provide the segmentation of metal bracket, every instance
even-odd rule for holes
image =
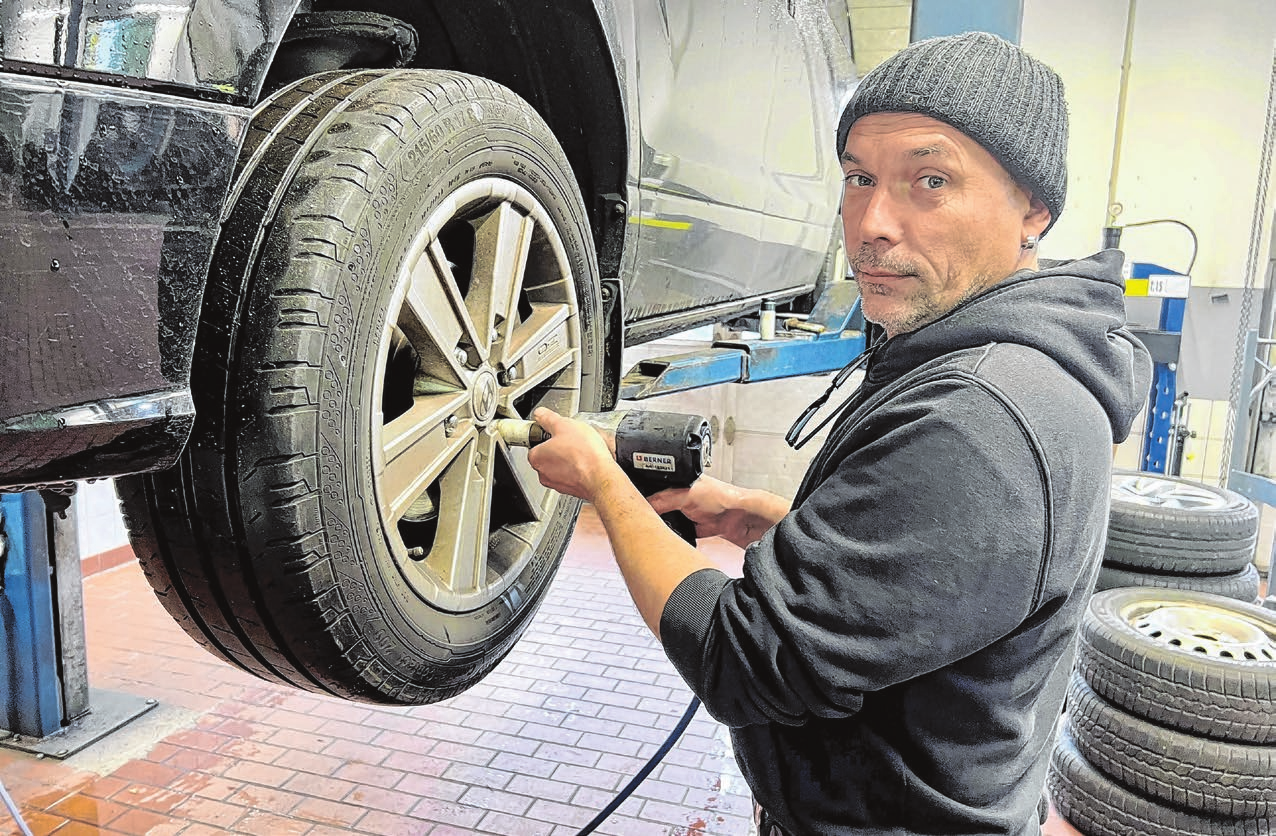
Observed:
[[[715,341],[709,349],[659,357],[639,362],[621,381],[620,398],[638,400],[730,382],[748,383],[829,372],[842,368],[863,352],[867,340],[863,331],[850,326],[860,322],[857,288],[852,282],[836,282],[827,286],[807,320],[786,320],[787,334],[771,339]]]
[[[40,756],[62,759],[72,756],[136,719],[157,706],[157,700],[98,688],[89,688],[87,702],[93,706],[87,713],[51,734],[41,737],[30,737],[0,729],[0,747],[21,751]]]
[[[1148,351],[1154,364],[1177,364],[1180,356],[1181,334],[1175,332],[1152,329],[1131,328],[1131,332],[1140,340]]]
[[[615,406],[618,397],[624,341],[623,304],[623,286],[618,278],[602,278],[600,282],[600,289],[604,337],[604,354],[602,387],[603,391],[602,402],[603,407],[609,409]]]

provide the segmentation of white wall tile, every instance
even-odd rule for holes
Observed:
[[[80,482],[75,497],[75,507],[79,550],[82,559],[128,544],[127,532],[120,514],[112,480],[102,480],[92,483]]]

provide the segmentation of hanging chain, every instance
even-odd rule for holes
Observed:
[[[1230,468],[1246,468],[1247,462],[1230,462],[1233,437],[1239,432],[1248,432],[1249,416],[1237,415],[1237,407],[1242,385],[1250,385],[1251,381],[1242,381],[1245,359],[1246,338],[1252,315],[1254,288],[1257,278],[1262,232],[1264,228],[1270,172],[1273,160],[1273,146],[1276,141],[1276,43],[1274,43],[1271,73],[1269,79],[1265,126],[1260,159],[1259,178],[1238,321],[1231,387],[1229,391],[1228,412],[1219,477],[1220,483],[1225,484]]]

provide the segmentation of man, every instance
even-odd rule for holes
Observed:
[[[705,479],[644,502],[591,429],[545,410],[534,416],[554,437],[530,454],[544,484],[595,504],[638,608],[677,668],[713,715],[731,728],[736,756],[768,823],[762,834],[1025,834],[1039,832],[1038,806],[1079,622],[1100,562],[1108,509],[1111,445],[1124,439],[1149,387],[1149,357],[1125,327],[1119,253],[1107,252],[1076,262],[1038,265],[1036,243],[1059,216],[1065,198],[1066,111],[1059,77],[1015,46],[985,33],[915,43],[865,76],[842,118],[837,136],[845,180],[841,211],[846,247],[874,338],[864,382],[840,410],[794,501]],[[655,513],[677,507],[697,523],[699,536],[720,535],[747,548],[742,579],[730,580],[664,527]]]

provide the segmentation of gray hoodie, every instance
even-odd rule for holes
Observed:
[[[731,728],[736,756],[758,802],[792,834],[1035,834],[1046,765],[1074,653],[1075,633],[1098,569],[1106,531],[1112,444],[1124,440],[1149,391],[1148,353],[1126,328],[1119,252],[1106,251],[1087,259],[1019,273],[918,330],[889,339],[875,350],[865,378],[810,466],[790,514],[748,549],[741,580],[705,569],[682,581],[663,610],[660,630],[667,654],[712,715]]]

